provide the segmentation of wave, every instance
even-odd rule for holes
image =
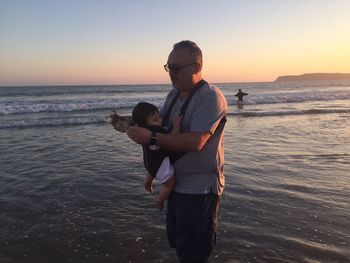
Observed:
[[[96,124],[100,124],[107,123],[106,118],[102,117],[94,117],[78,116],[73,117],[64,117],[48,118],[44,118],[25,120],[9,120],[0,122],[0,129],[15,128],[24,128],[43,127],[62,126],[81,125]]]
[[[26,119],[6,120],[0,121],[0,129],[17,128],[49,127],[54,126],[64,126],[79,125],[100,124],[104,124],[108,123],[107,116],[66,116],[62,117],[46,117],[31,119]],[[237,117],[237,116],[248,117],[257,117],[280,116],[296,115],[319,114],[342,113],[350,113],[350,109],[312,109],[308,110],[281,111],[267,112],[232,112],[228,113],[228,116]]]
[[[265,104],[286,103],[295,103],[311,101],[322,101],[343,100],[350,99],[350,90],[341,90],[336,92],[332,91],[327,91],[317,92],[313,91],[297,92],[280,92],[250,95],[244,100],[244,104],[249,105]],[[227,98],[230,105],[236,105],[236,98],[231,96]]]
[[[230,116],[234,116],[253,117],[259,117],[278,116],[299,115],[317,114],[321,114],[342,113],[350,113],[350,109],[310,109],[308,110],[294,110],[286,111],[256,112],[232,112],[227,114]]]
[[[67,100],[45,101],[5,101],[0,103],[0,115],[25,114],[23,113],[56,112],[62,112],[85,111],[99,110],[118,109],[131,108],[135,106],[138,102],[142,100],[141,98],[137,97],[136,98],[118,99],[87,99]],[[157,106],[160,107],[162,102],[163,102],[163,98],[152,97],[154,98],[148,98],[145,100]]]
[[[6,100],[0,101],[0,115],[22,114],[27,113],[52,112],[64,112],[83,111],[100,110],[117,109],[132,108],[140,101],[146,101],[154,104],[159,107],[163,105],[165,95],[160,93],[153,94],[145,93],[134,96],[127,96],[116,98],[96,98],[49,100]],[[307,92],[291,93],[287,92],[281,93],[273,93],[252,95],[243,102],[247,105],[267,104],[286,103],[298,103],[310,101],[320,101],[343,100],[350,99],[350,90],[348,91],[333,93],[324,92],[322,93]],[[231,96],[227,96],[227,98],[229,105],[236,105],[236,100]]]
[[[172,86],[168,85],[140,85],[138,86],[87,86],[65,87],[26,87],[0,88],[0,115],[5,115],[46,112],[63,112],[86,111],[99,110],[132,108],[140,101],[147,101],[154,104],[159,107],[163,104],[167,91]],[[275,104],[277,103],[299,103],[313,101],[350,100],[350,87],[337,87],[332,89],[318,88],[293,90],[263,89],[258,89],[254,91],[248,91],[249,95],[245,97],[244,104],[249,105]],[[228,101],[229,105],[236,105],[236,98],[233,94],[231,85],[231,90],[224,87],[224,92]],[[58,96],[45,96],[48,94]],[[12,96],[2,96],[4,94],[10,95]],[[29,96],[21,96],[25,94]]]
[[[48,86],[10,87],[0,87],[0,97],[31,97],[54,96],[59,96],[63,95],[65,96],[76,95],[80,94],[85,96],[86,94],[99,96],[102,94],[119,94],[126,93],[161,92],[166,92],[171,89],[171,85],[166,84],[160,85],[113,85],[91,86]]]

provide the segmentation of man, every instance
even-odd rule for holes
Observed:
[[[187,108],[183,114],[182,118],[181,132],[176,134],[166,134],[158,133],[139,127],[130,126],[127,132],[129,137],[139,144],[153,144],[175,151],[188,152],[174,163],[176,185],[167,203],[167,235],[170,246],[175,248],[181,263],[200,263],[207,262],[215,244],[218,220],[218,210],[225,181],[223,168],[224,164],[223,133],[227,108],[227,103],[223,94],[217,87],[210,85],[203,80],[201,75],[202,65],[202,52],[194,42],[188,41],[182,41],[174,45],[164,69],[169,73],[174,89],[170,91],[161,110],[161,114],[169,129],[173,120],[178,114],[183,104],[187,104]]]
[[[238,91],[234,96],[238,97],[238,101],[243,102],[243,97],[247,95],[248,95],[248,94],[241,91],[241,89],[238,90]]]
[[[234,96],[238,97],[238,99],[237,103],[238,107],[243,107],[243,97],[247,95],[248,95],[248,94],[241,91],[241,89],[238,90],[238,91]]]

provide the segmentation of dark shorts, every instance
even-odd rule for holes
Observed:
[[[167,224],[166,222],[168,240],[171,247],[176,248],[177,254],[181,263],[185,263],[189,262],[194,263],[198,262],[199,263],[207,262],[216,242],[216,237],[218,221],[218,212],[220,201],[220,196],[212,193],[208,194],[185,194],[173,192],[168,200],[167,215]]]

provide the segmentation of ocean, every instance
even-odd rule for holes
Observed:
[[[165,231],[165,211],[159,212],[155,206],[155,194],[148,193],[143,189],[144,172],[141,147],[133,142],[124,134],[116,132],[105,120],[112,110],[128,116],[138,101],[149,101],[160,108],[171,85],[102,85],[96,86],[0,87],[0,263],[37,262],[124,262],[177,262],[175,251],[168,246]],[[217,84],[226,95],[229,105],[228,119],[225,130],[225,165],[226,187],[222,197],[217,244],[210,262],[308,262],[350,262],[350,82],[323,82],[253,83],[233,83]],[[238,109],[234,95],[239,88],[250,95],[244,98],[245,106]],[[155,193],[161,185],[155,185]]]

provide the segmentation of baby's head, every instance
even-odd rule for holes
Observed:
[[[162,119],[160,116],[158,108],[152,104],[145,102],[139,102],[134,108],[132,112],[132,117],[134,121],[137,125],[142,127],[151,126],[161,126],[162,124]]]

